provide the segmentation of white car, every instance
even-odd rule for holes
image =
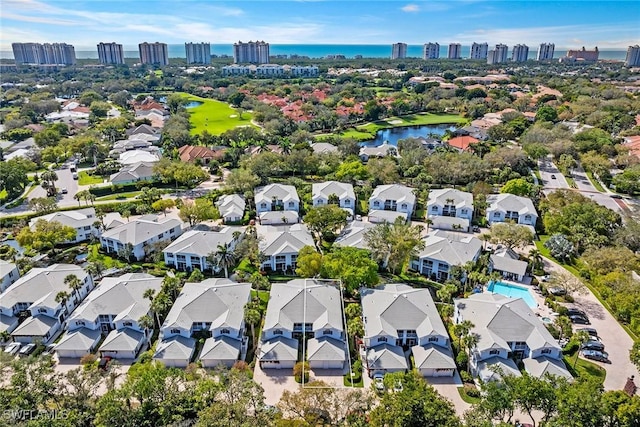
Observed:
[[[20,349],[18,355],[21,356],[27,356],[34,352],[36,348],[36,344],[34,343],[30,343]]]
[[[22,346],[22,344],[18,342],[14,342],[5,347],[5,353],[11,354],[12,355],[16,355]]]
[[[379,374],[375,374],[373,378],[375,387],[378,391],[382,391],[385,389],[384,382],[384,377],[382,374],[378,373]]]

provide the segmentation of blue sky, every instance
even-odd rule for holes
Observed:
[[[554,42],[557,47],[574,47],[625,48],[630,44],[640,43],[640,2],[636,1],[494,1],[472,0],[426,1],[329,0],[251,1],[207,1],[185,0],[157,1],[119,0],[2,0],[0,4],[0,49],[9,50],[11,42],[68,42],[79,48],[94,48],[98,41],[114,41],[124,44],[126,49],[134,48],[141,41],[175,43],[203,41],[220,44],[260,39],[275,44],[385,44],[400,41],[415,45],[437,40],[441,45],[453,42],[468,44],[474,41],[507,44],[526,43],[532,46],[542,42]]]

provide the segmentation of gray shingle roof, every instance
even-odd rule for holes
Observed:
[[[493,211],[497,210],[506,212],[507,211],[514,211],[519,213],[520,215],[529,214],[537,215],[533,202],[528,198],[505,193],[501,194],[487,196],[487,205],[488,203],[487,211]]]
[[[0,279],[2,279],[16,268],[16,264],[2,260],[0,260]]]
[[[417,255],[418,258],[428,258],[433,260],[442,261],[450,265],[462,265],[469,261],[473,261],[482,249],[482,242],[477,238],[471,235],[445,231],[443,230],[435,230],[430,232],[424,240],[425,247]]]
[[[256,226],[257,233],[261,238],[259,244],[261,252],[267,256],[271,256],[286,253],[297,253],[305,246],[314,246],[313,238],[307,228],[303,223],[283,226]]]
[[[394,211],[380,210],[371,210],[368,215],[369,220],[372,222],[385,222],[394,223],[397,218],[403,218],[405,221],[409,215],[408,213]]]
[[[94,330],[87,328],[81,328],[70,332],[66,332],[55,347],[55,350],[83,350],[88,353],[101,337],[101,330],[99,329]]]
[[[298,212],[294,211],[269,211],[265,212],[262,212],[259,216],[261,223],[268,224],[294,224],[299,222],[299,217]]]
[[[191,338],[187,338],[180,335],[177,335],[165,340],[161,340],[157,345],[156,351],[153,357],[155,359],[159,359],[172,360],[176,359],[183,360],[190,360],[195,349],[196,343],[195,339]]]
[[[145,333],[128,328],[120,330],[112,330],[105,339],[99,350],[102,351],[134,351],[143,340]]]
[[[515,362],[511,359],[505,359],[497,356],[493,356],[478,363],[478,376],[485,382],[492,380],[500,380],[503,375],[510,375],[520,377],[521,374]]]
[[[416,198],[412,188],[397,184],[391,184],[389,185],[381,185],[376,187],[373,192],[370,200],[376,199],[387,200],[396,200],[399,204],[404,202],[415,205],[415,200]]]
[[[28,318],[15,329],[11,334],[15,336],[43,336],[57,323],[57,319],[44,315],[40,315],[34,316]]]
[[[339,236],[334,243],[334,245],[349,247],[354,247],[362,249],[369,249],[364,238],[365,233],[368,229],[373,228],[375,224],[359,221],[352,221],[344,228]]]
[[[236,340],[226,336],[221,336],[216,338],[208,338],[205,342],[199,357],[202,360],[220,360],[233,361],[237,360],[240,354],[241,344],[241,340]]]
[[[35,223],[39,220],[42,219],[48,222],[56,221],[66,226],[74,227],[74,229],[85,226],[90,226],[99,219],[96,218],[96,213],[94,208],[86,208],[72,211],[56,212],[31,219],[29,223],[31,228],[35,227]]]
[[[523,363],[526,371],[531,375],[538,378],[542,378],[546,373],[571,380],[574,378],[573,377],[568,370],[565,364],[562,360],[554,359],[546,356],[542,356],[537,358],[524,358]]]
[[[321,337],[320,339],[312,338],[307,341],[307,359],[310,361],[345,361],[346,357],[346,347],[343,341],[328,337]]]
[[[430,190],[428,197],[427,206],[429,207],[435,204],[442,206],[451,204],[447,202],[449,199],[453,199],[453,204],[457,209],[464,208],[469,208],[473,209],[473,194],[450,188],[446,188],[444,189],[438,189]]]
[[[222,196],[216,203],[217,208],[218,207],[220,214],[222,218],[233,215],[242,217],[246,206],[246,202],[242,196],[235,194]]]
[[[299,202],[299,198],[295,187],[291,185],[277,184],[272,184],[256,189],[255,195],[256,205],[263,201],[271,203],[274,197],[284,202],[293,201]]]
[[[175,227],[182,227],[182,222],[176,219],[166,218],[161,220],[155,221],[137,219],[106,231],[102,235],[102,237],[115,240],[125,244],[130,243],[135,246],[153,238],[162,233],[166,232]]]
[[[419,369],[455,369],[456,367],[453,357],[452,351],[447,347],[443,347],[431,344],[427,344],[426,346],[413,346],[411,349],[414,357],[415,367]]]
[[[124,167],[118,172],[110,176],[110,181],[114,182],[129,181],[133,181],[151,178],[155,175],[153,168],[154,168],[154,163],[146,162],[137,162]]]
[[[284,283],[276,283],[272,285],[263,329],[282,328],[286,330],[293,330],[294,323],[313,323],[313,331],[325,328],[332,328],[343,331],[343,325],[342,306],[339,289],[337,287],[315,279],[297,279]]]
[[[494,269],[520,275],[525,275],[528,266],[527,262],[522,261],[518,259],[517,255],[508,250],[501,250],[496,252],[490,256],[490,261]],[[512,256],[515,255],[515,258]]]
[[[80,319],[95,321],[99,315],[113,315],[117,321],[126,318],[136,321],[149,312],[151,302],[142,296],[148,288],[158,292],[162,286],[163,278],[141,273],[129,273],[118,277],[104,277],[99,284],[75,310],[69,320],[70,322]]]
[[[408,369],[407,360],[403,351],[402,347],[389,345],[390,344],[383,344],[375,347],[370,347],[367,351],[366,355],[368,366],[370,370],[380,369],[389,370],[401,370]]]
[[[167,316],[162,327],[163,330],[178,327],[189,330],[194,322],[212,322],[211,329],[227,326],[239,330],[244,319],[244,306],[250,299],[251,284],[247,283],[237,283],[225,278],[218,279],[212,278],[199,283],[186,283]]]
[[[351,184],[334,181],[327,181],[325,182],[312,184],[312,197],[315,198],[321,196],[327,200],[333,193],[341,200],[345,198],[351,198],[355,199],[355,194],[353,188]]]
[[[312,150],[313,148],[314,153],[318,154],[321,153],[327,153],[336,152],[338,151],[338,147],[329,143],[320,142],[312,144],[311,143]]]
[[[203,257],[208,255],[213,252],[217,252],[219,245],[227,244],[233,241],[233,234],[237,231],[243,233],[244,227],[223,227],[219,232],[209,231],[203,231],[191,230],[184,233],[166,247],[162,253],[172,253],[191,254]]]
[[[277,338],[262,342],[260,347],[259,360],[296,361],[298,356],[298,348],[299,344],[298,340],[286,338],[287,337],[275,337]]]

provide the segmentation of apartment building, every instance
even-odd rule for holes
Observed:
[[[257,41],[255,42],[251,41],[244,43],[240,41],[233,45],[233,49],[234,63],[237,64],[245,63],[262,64],[268,64],[270,55],[269,50],[269,43],[262,41]]]
[[[158,42],[152,43],[145,42],[139,44],[139,48],[140,60],[142,64],[148,64],[152,65],[165,66],[169,64],[168,51],[167,44]]]
[[[487,64],[494,64],[503,63],[507,61],[508,51],[508,46],[503,44],[496,44],[494,49],[488,51],[487,58]]]
[[[405,43],[396,43],[392,45],[392,52],[391,59],[402,59],[407,57],[407,44]]]
[[[525,62],[528,60],[529,48],[527,45],[523,44],[518,44],[513,47],[512,54],[512,62]]]
[[[627,52],[625,62],[625,66],[630,67],[636,66],[640,66],[640,47],[639,45],[635,45],[633,46],[629,46]]]
[[[16,65],[76,65],[75,49],[73,45],[62,43],[13,43],[12,48]]]
[[[437,42],[435,43],[430,42],[423,45],[423,59],[427,60],[430,59],[437,59],[439,58],[440,46]]]
[[[448,47],[448,59],[461,59],[461,44],[459,43],[450,43]]]
[[[210,43],[185,43],[185,48],[187,64],[210,64],[211,60],[211,54]]]
[[[470,49],[470,54],[469,58],[477,60],[483,60],[487,59],[488,49],[488,43],[477,43],[473,42]]]
[[[98,57],[101,64],[111,65],[114,64],[124,64],[124,53],[122,44],[118,44],[114,42],[108,43],[102,43],[97,44]]]
[[[541,43],[538,50],[536,59],[538,60],[536,61],[543,61],[552,60],[554,55],[555,48],[555,44],[553,43]]]

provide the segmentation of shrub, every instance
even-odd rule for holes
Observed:
[[[473,384],[464,384],[464,391],[467,396],[475,398],[480,398],[481,394],[479,389]]]
[[[309,380],[309,364],[306,362],[297,362],[294,366],[293,370],[295,381],[302,384],[304,378],[304,383],[307,383]]]
[[[232,368],[241,371],[247,371],[249,370],[249,366],[245,361],[241,361],[239,360],[235,362]]]
[[[571,340],[565,347],[562,352],[566,355],[573,355],[579,348],[579,343],[574,340]]]
[[[564,316],[568,315],[568,309],[565,307],[559,304],[556,304],[556,306],[555,310],[559,315]]]
[[[89,353],[87,354],[86,354],[80,358],[80,364],[83,365],[88,365],[92,364],[97,361],[97,356],[93,354]]]
[[[463,370],[460,371],[460,376],[463,382],[468,383],[469,383],[473,382],[473,378],[471,376],[467,371]]]
[[[456,363],[458,367],[458,369],[462,370],[466,369],[468,362],[468,357],[466,353],[464,352],[459,352],[457,356],[456,357]]]

